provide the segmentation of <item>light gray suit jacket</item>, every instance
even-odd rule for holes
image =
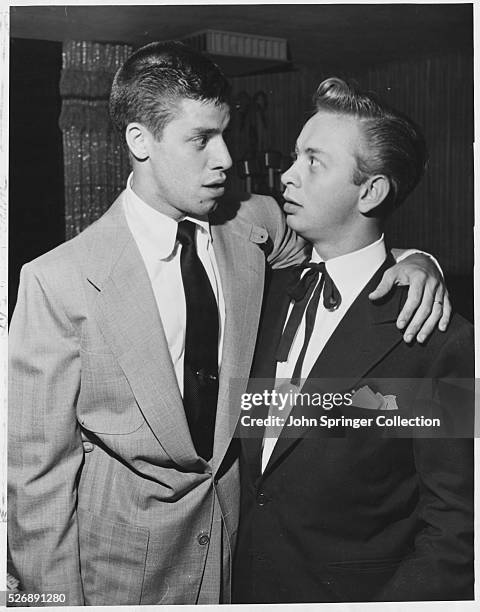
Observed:
[[[212,239],[225,298],[226,318],[213,458],[209,463],[198,457],[192,443],[169,351],[147,272],[123,215],[123,193],[104,216],[80,235],[23,267],[19,295],[10,331],[9,450],[9,543],[14,564],[25,590],[65,592],[68,605],[219,603],[229,601],[231,556],[237,528],[239,493],[236,453],[231,441],[240,406],[238,395],[245,389],[237,384],[233,392],[229,380],[248,377],[255,343],[263,290],[266,259],[276,268],[303,260],[302,246],[285,226],[283,214],[273,199],[254,195],[246,202],[226,201],[211,218]]]

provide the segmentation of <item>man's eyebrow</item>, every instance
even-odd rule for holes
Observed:
[[[310,154],[322,155],[328,157],[329,157],[328,153],[325,151],[321,149],[313,147],[309,147],[305,149],[305,153]]]
[[[325,151],[319,148],[313,147],[308,147],[302,151],[305,152],[303,153],[310,155],[322,155],[328,157],[329,157],[329,154]],[[297,143],[295,147],[294,151],[298,156],[300,149]]]
[[[197,127],[192,129],[192,133],[195,135],[204,135],[209,136],[218,134],[222,133],[222,129],[218,128]]]

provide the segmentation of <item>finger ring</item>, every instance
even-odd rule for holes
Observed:
[[[443,304],[443,300],[434,300],[434,304],[435,303]]]

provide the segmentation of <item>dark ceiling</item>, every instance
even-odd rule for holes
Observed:
[[[219,29],[237,32],[282,37],[288,40],[292,60],[296,64],[315,69],[375,64],[416,55],[430,55],[456,48],[472,51],[472,4],[345,4],[209,5],[65,6],[11,7],[10,34],[14,37],[61,41],[67,39],[126,42],[138,46],[150,41],[182,37],[203,29]]]

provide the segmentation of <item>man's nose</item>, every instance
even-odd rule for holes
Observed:
[[[294,167],[296,163],[293,163],[281,176],[281,180],[282,184],[286,187],[290,184],[296,186],[298,186],[298,175],[295,171]]]
[[[225,142],[222,137],[215,148],[213,159],[213,167],[219,169],[227,170],[231,167],[233,162]]]

